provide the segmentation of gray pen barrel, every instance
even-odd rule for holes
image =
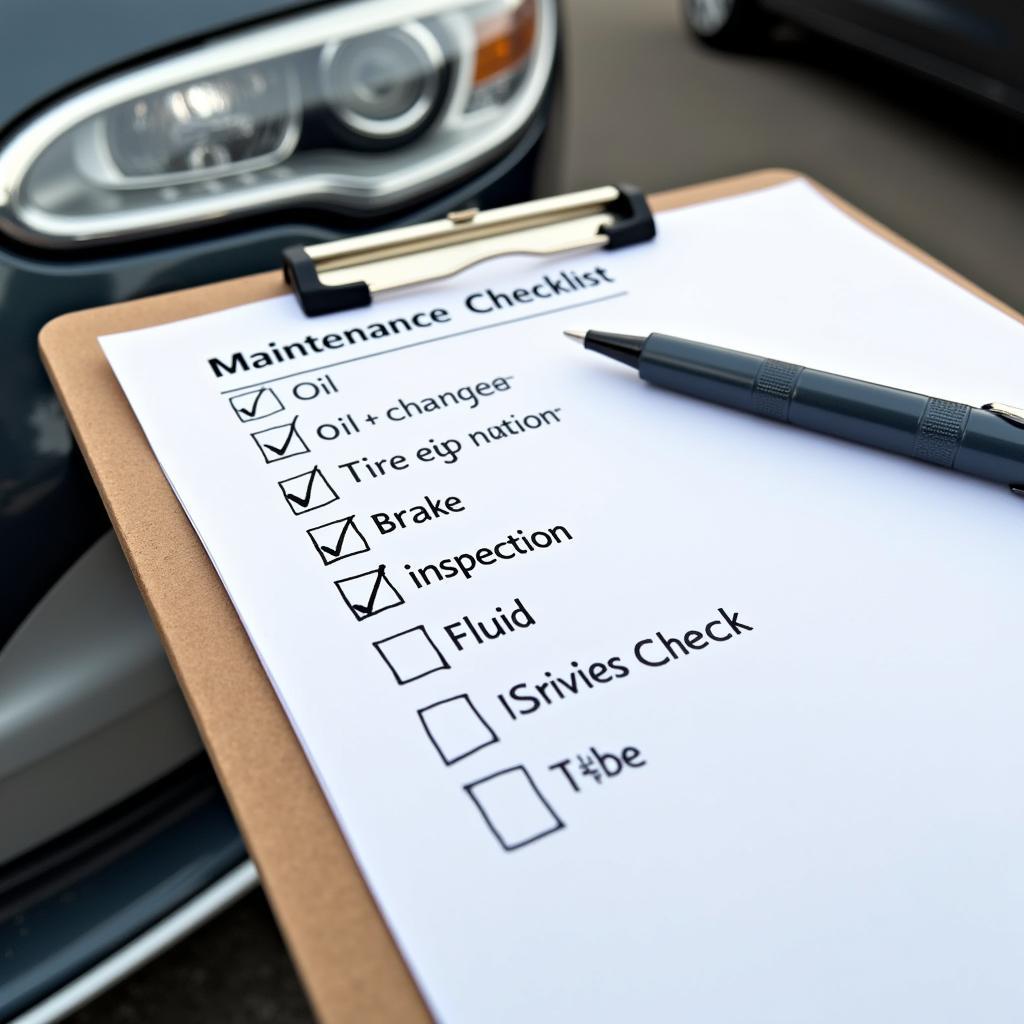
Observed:
[[[653,384],[694,397],[949,468],[1015,487],[1024,486],[1024,428],[985,410],[741,352],[653,333],[645,342],[639,361],[639,376]]]

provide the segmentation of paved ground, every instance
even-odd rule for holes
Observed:
[[[565,189],[626,179],[651,190],[767,166],[786,166],[806,171],[1015,306],[1024,309],[1024,126],[874,62],[790,32],[766,53],[736,57],[702,49],[681,32],[675,0],[566,0],[566,92],[561,151],[551,165],[551,184]],[[310,1015],[262,896],[254,895],[74,1018],[72,1024],[183,1024],[190,1021],[306,1023]]]
[[[671,0],[569,0],[567,34],[568,105],[561,182],[566,188],[625,179],[652,190],[762,167],[785,166],[808,173],[1016,307],[1024,306],[1024,125],[885,65],[816,40],[792,38],[760,55],[728,55],[704,48],[679,31],[679,4]]]

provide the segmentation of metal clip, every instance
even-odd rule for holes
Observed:
[[[506,254],[548,255],[600,247],[617,248],[654,237],[655,223],[642,193],[629,186],[606,186],[485,211],[470,209],[454,211],[441,220],[303,247],[297,246],[284,250],[284,274],[308,316],[368,305],[377,292],[446,278],[482,261]]]
[[[991,412],[1018,429],[1024,429],[1024,410],[1001,403],[987,403],[981,406],[982,410]],[[1017,485],[1010,485],[1011,492],[1024,498],[1024,483]]]
[[[1024,410],[1001,403],[986,403],[981,408],[985,411],[991,412],[1018,428],[1024,429]]]

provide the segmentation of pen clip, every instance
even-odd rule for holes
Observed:
[[[987,403],[980,407],[985,411],[988,411],[993,413],[1017,428],[1024,429],[1024,409],[1017,408],[1003,403]]]
[[[1007,405],[1003,403],[987,403],[981,406],[982,410],[993,413],[1016,428],[1024,430],[1024,410],[1017,407]],[[1010,488],[1013,493],[1024,498],[1024,483],[1017,485],[1011,485]]]

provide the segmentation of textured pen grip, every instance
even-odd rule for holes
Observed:
[[[915,437],[913,456],[919,459],[948,468],[952,466],[965,433],[970,407],[959,403],[929,397]]]
[[[766,358],[759,368],[753,384],[753,411],[759,415],[785,422],[789,417],[789,406],[800,375],[804,367],[786,362]]]

